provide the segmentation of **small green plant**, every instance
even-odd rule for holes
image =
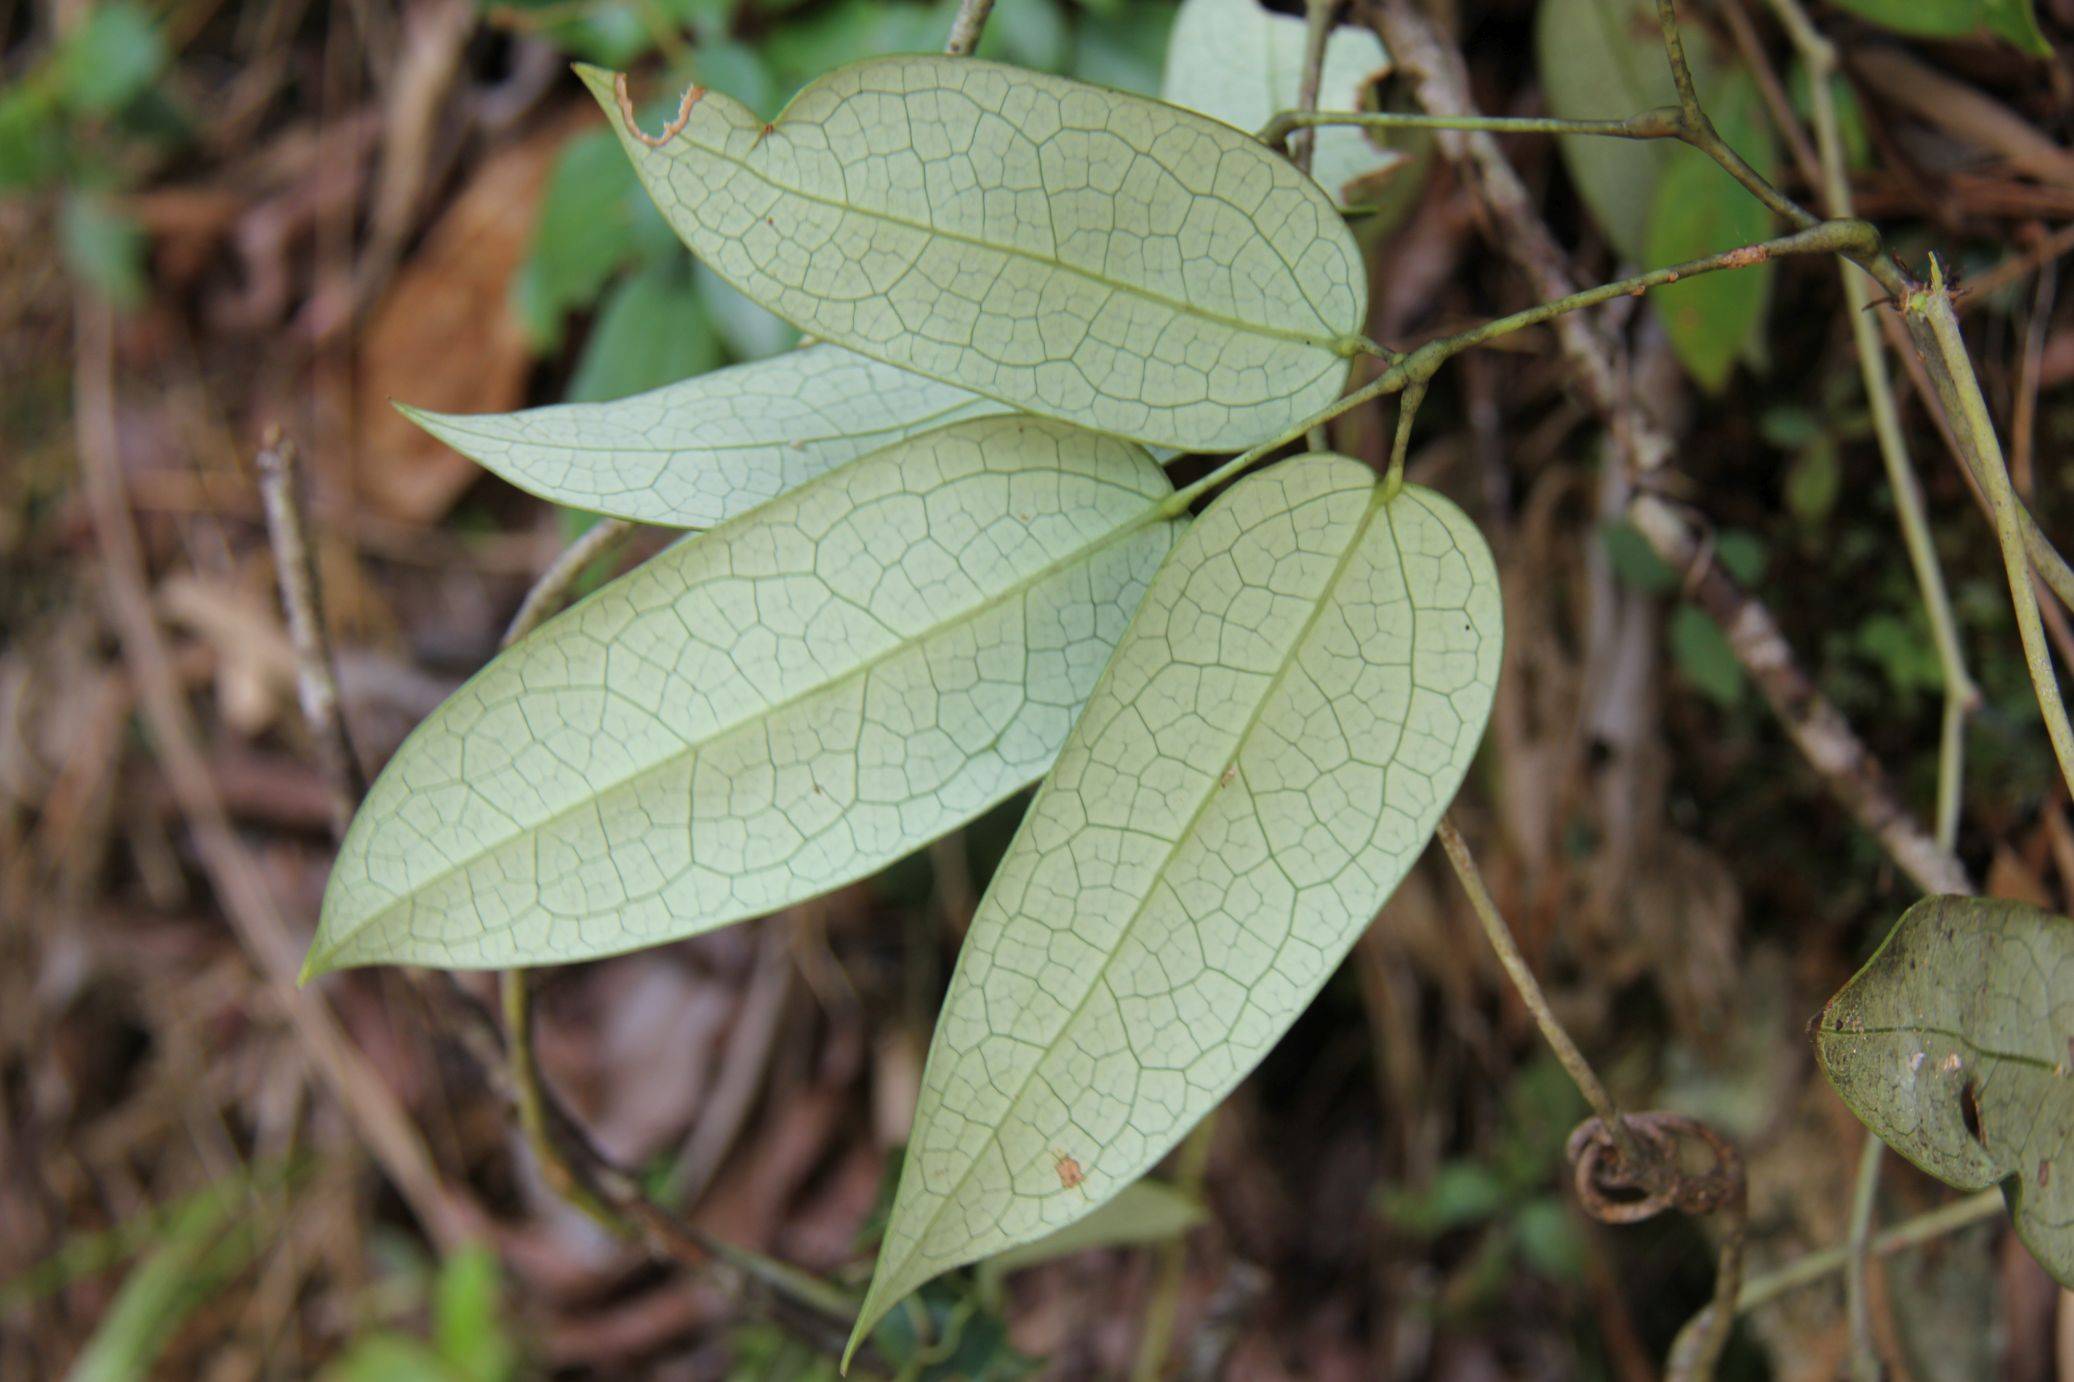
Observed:
[[[1037,792],[972,922],[933,1037],[909,1149],[850,1351],[916,1289],[951,1269],[1059,1234],[1127,1190],[1220,1102],[1305,1008],[1438,830],[1521,988],[1531,987],[1457,835],[1442,824],[1490,716],[1503,638],[1496,564],[1476,526],[1446,497],[1403,480],[1406,440],[1430,380],[1455,353],[1598,303],[1652,290],[1687,371],[1714,389],[1757,342],[1773,258],[1838,254],[1890,289],[1942,377],[1971,383],[1941,281],[1907,282],[1864,221],[1814,218],[1770,186],[1771,151],[1745,82],[1681,48],[1668,2],[1658,6],[1671,63],[1635,87],[1633,106],[1518,121],[1357,111],[1361,82],[1338,80],[1345,108],[1281,110],[1258,135],[1173,103],[961,55],[870,58],[819,75],[770,120],[725,91],[697,85],[644,124],[622,74],[579,68],[660,216],[711,273],[813,342],[639,395],[486,418],[412,416],[514,483],[562,503],[698,533],[524,637],[453,696],[404,744],[369,794],[340,852],[304,977],[356,964],[516,967],[603,957],[767,914],[882,869],[1036,782]],[[1336,139],[1328,187],[1282,151],[1286,136],[1436,126],[1609,137],[1572,170],[1615,245],[1661,265],[1397,354],[1366,338],[1369,272],[1338,198],[1389,160]],[[1402,395],[1387,473],[1330,453],[1319,437],[1353,406]],[[1689,676],[1725,701],[1741,694],[1734,649],[1693,605],[1674,646]],[[1608,6],[1548,0],[1542,43],[1602,24]],[[1291,90],[1320,91],[1328,53],[1316,5]],[[1550,1034],[1616,1142],[1630,1135],[1572,1046]],[[1638,69],[1623,32],[1600,44],[1617,74],[1583,94],[1609,100]],[[1178,491],[1161,468],[1177,452],[1230,457]],[[2000,457],[1965,414],[1983,467]]]

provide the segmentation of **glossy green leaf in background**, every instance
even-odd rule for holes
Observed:
[[[1650,290],[1650,303],[1662,321],[1678,359],[1699,386],[1716,394],[1725,387],[1737,360],[1760,346],[1776,266],[1768,260],[1751,267],[1705,275]],[[1680,263],[1765,239],[1776,232],[1770,211],[1713,161],[1681,147],[1683,156],[1667,164],[1653,196],[1646,225],[1644,263],[1651,267]],[[1755,82],[1742,70],[1725,73],[1711,85],[1706,107],[1720,135],[1768,180],[1777,177],[1778,154]]]
[[[1889,1146],[1934,1177],[1965,1191],[2001,1186],[2019,1237],[2057,1282],[2074,1289],[2074,920],[2015,901],[1944,896],[1924,899],[1907,910],[1879,950],[1822,1011],[1815,1043],[1824,1073],[1852,1111]]]
[[[1837,7],[1901,33],[1924,37],[1962,38],[1996,35],[2035,56],[2051,57],[2054,52],[2039,28],[2031,0],[1831,0]]]
[[[1176,20],[1168,50],[1161,93],[1165,100],[1205,113],[1248,133],[1259,130],[1276,112],[1297,108],[1307,27],[1301,16],[1271,12],[1256,0],[1184,0]],[[1378,175],[1400,169],[1408,160],[1406,153],[1378,146],[1363,129],[1349,127],[1318,128],[1312,163],[1314,177],[1342,205],[1366,204],[1380,191]],[[1362,110],[1370,85],[1390,70],[1389,58],[1375,32],[1366,26],[1335,26],[1326,48],[1316,108],[1340,113]]]
[[[715,369],[723,360],[722,345],[696,289],[690,265],[679,255],[676,262],[653,264],[615,283],[605,296],[582,349],[567,389],[567,397],[574,403],[592,403],[640,393]]]
[[[1565,137],[1556,143],[1590,216],[1621,256],[1648,268],[1668,266],[1765,238],[1774,230],[1769,212],[1702,152],[1673,142]],[[1646,0],[1542,0],[1537,15],[1537,59],[1552,115],[1569,119],[1623,118],[1678,102],[1653,5]],[[1715,393],[1725,385],[1737,359],[1758,349],[1774,266],[1768,263],[1651,290],[1650,298],[1681,363],[1700,386]],[[1702,30],[1684,33],[1684,44],[1703,105],[1724,139],[1765,176],[1774,176],[1778,160],[1774,137],[1748,73],[1718,64]]]
[[[609,72],[580,69],[615,125],[650,195],[693,252],[744,293],[811,335],[1030,411],[1176,449],[1235,451],[1284,432],[1340,395],[1366,312],[1366,271],[1353,239],[1319,185],[1245,134],[1190,111],[1093,86],[971,59],[918,56],[866,60],[825,75],[800,92],[772,125],[720,92],[696,92],[681,129],[655,147],[624,124]]]
[[[1260,1060],[1319,989],[1419,855],[1466,772],[1489,714],[1502,643],[1500,595],[1490,553],[1473,524],[1446,498],[1411,485],[1387,499],[1370,469],[1344,458],[1313,454],[1244,479],[1220,497],[1175,545],[1005,855],[969,930],[936,1028],[895,1203],[852,1346],[904,1295],[943,1271],[1057,1231],[1094,1210],[1148,1170]]]
[[[962,422],[882,449],[668,550],[520,640],[462,687],[407,739],[371,789],[339,852],[304,975],[384,961],[455,967],[538,965],[621,953],[759,915],[868,875],[973,818],[1047,770],[1179,525],[1155,514],[1172,487],[1138,447],[1049,420],[1003,416]]]
[[[615,402],[555,405],[506,414],[454,415],[402,408],[418,425],[513,484],[559,504],[663,526],[712,528],[840,464],[900,439],[963,419],[1006,413],[998,402],[823,344],[712,372]]]
[[[1647,0],[1541,0],[1536,17],[1536,51],[1539,74],[1551,114],[1562,119],[1619,119],[1677,102],[1653,7]],[[1627,259],[1641,261],[1646,255],[1645,231],[1657,186],[1668,166],[1682,155],[1706,165],[1705,155],[1669,142],[1562,136],[1555,143],[1581,199],[1610,243]],[[1697,74],[1712,69],[1711,51],[1701,30],[1683,34],[1689,61]]]

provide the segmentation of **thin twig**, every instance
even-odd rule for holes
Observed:
[[[976,50],[995,0],[962,0],[945,43],[945,54],[955,57],[969,56]]]
[[[1528,328],[1565,318],[1585,309],[1707,273],[1748,268],[1775,258],[1804,254],[1842,253],[1877,236],[1870,224],[1858,221],[1819,222],[1803,231],[1579,290],[1427,343],[1408,354],[1394,358],[1387,368],[1375,379],[1264,442],[1236,456],[1166,499],[1156,512],[1163,517],[1183,513],[1198,498],[1219,487],[1292,442],[1358,406],[1385,395],[1427,384],[1447,361],[1462,352]]]
[[[432,1239],[447,1252],[481,1236],[487,1226],[474,1204],[447,1185],[399,1100],[352,1043],[320,995],[295,986],[298,944],[289,932],[268,882],[233,830],[198,737],[149,595],[144,557],[132,517],[117,453],[112,310],[83,292],[77,308],[75,390],[79,458],[115,628],[158,756],[205,869],[228,918],[315,1071],[339,1101],[372,1155]]]
[[[2006,1201],[2000,1188],[1989,1188],[1897,1224],[1871,1237],[1870,1256],[1885,1257],[1923,1244],[2006,1211]],[[1736,1302],[1738,1313],[1755,1309],[1789,1292],[1845,1269],[1851,1254],[1849,1244],[1839,1244],[1809,1254],[1784,1267],[1744,1283]]]
[[[2021,513],[1989,411],[1969,359],[1939,264],[1932,258],[1930,284],[1905,298],[1902,313],[1974,470],[1988,496],[2003,557],[2019,633],[2034,691],[2063,778],[2074,791],[2074,725],[2070,725],[2043,631]]]
[[[564,549],[528,590],[502,638],[502,645],[508,647],[540,625],[566,601],[570,590],[593,563],[613,553],[635,531],[632,522],[617,518],[601,518]]]
[[[1340,0],[1305,0],[1305,45],[1299,77],[1297,104],[1302,110],[1314,110],[1319,102],[1324,58]],[[1296,131],[1290,141],[1290,160],[1307,174],[1312,168],[1316,135],[1314,129],[1304,128]]]
[[[1659,26],[1678,96],[1685,141],[1707,154],[1766,206],[1794,226],[1803,228],[1813,225],[1817,218],[1778,190],[1721,137],[1699,100],[1695,81],[1686,58],[1676,15],[1676,0],[1656,0]]]
[[[296,658],[298,699],[305,720],[315,739],[319,763],[331,799],[334,833],[341,836],[366,788],[366,781],[344,720],[332,649],[321,607],[321,586],[305,527],[297,448],[274,427],[264,438],[255,466],[284,612]]]
[[[1820,187],[1823,181],[1817,152],[1797,118],[1790,95],[1781,81],[1741,0],[1720,0],[1715,7],[1725,22],[1738,49],[1764,100],[1774,126],[1785,140],[1797,172],[1808,187]]]
[[[1623,1161],[1640,1168],[1654,1159],[1646,1155],[1592,1066],[1555,1015],[1488,890],[1473,857],[1450,816],[1443,816],[1435,832],[1505,973],[1557,1059],[1619,1148]]]
[[[1876,1134],[1868,1132],[1863,1146],[1854,1185],[1846,1243],[1847,1260],[1845,1270],[1846,1313],[1851,1343],[1850,1367],[1855,1382],[1878,1382],[1881,1371],[1872,1333],[1869,1293],[1869,1263],[1878,1187],[1885,1145]]]
[[[1813,688],[1767,608],[1715,567],[1701,587],[1712,595],[1708,612],[1721,624],[1746,671],[1757,681],[1806,758],[1828,787],[1917,884],[1928,892],[1970,890],[1964,868],[1896,799],[1883,772],[1843,716]],[[1575,291],[1567,258],[1535,208],[1534,200],[1496,142],[1485,132],[1442,132],[1437,141],[1443,154],[1455,162],[1490,212],[1492,245],[1518,264],[1539,296],[1556,298]],[[1632,402],[1611,342],[1590,318],[1572,314],[1552,324],[1581,394],[1601,415],[1631,474],[1643,478],[1662,467],[1674,448],[1671,439]],[[1429,112],[1451,118],[1475,115],[1463,61],[1409,0],[1380,0],[1375,12],[1386,45],[1414,81],[1417,99]],[[1689,570],[1710,547],[1701,524],[1645,491],[1635,496],[1628,513],[1659,558],[1676,570]]]
[[[1654,109],[1621,119],[1570,120],[1551,117],[1509,117],[1401,112],[1342,112],[1301,107],[1276,113],[1257,133],[1257,139],[1272,146],[1301,132],[1321,127],[1347,126],[1374,129],[1413,129],[1502,133],[1533,133],[1603,137],[1636,140],[1681,139],[1683,134],[1677,110],[1669,107]]]
[[[1981,699],[1963,659],[1957,625],[1930,533],[1921,487],[1910,457],[1865,278],[1844,263],[1839,268],[1853,342],[1881,456],[1912,570],[1930,623],[1946,696],[1940,738],[1935,834],[1946,850],[1955,844],[1963,785],[1964,720]],[[1834,100],[1835,50],[1793,0],[1770,0],[1799,51],[1810,77],[1813,116],[1825,209],[1831,217],[1851,217],[1853,208],[1840,121]]]
[[[1707,1125],[1681,1115],[1654,1111],[1623,1116],[1587,1059],[1560,1023],[1490,894],[1473,857],[1451,817],[1443,816],[1435,832],[1503,969],[1557,1059],[1596,1114],[1572,1133],[1568,1146],[1578,1198],[1588,1213],[1605,1223],[1633,1223],[1673,1208],[1692,1217],[1722,1213],[1724,1222],[1713,1300],[1680,1331],[1671,1351],[1666,1373],[1672,1378],[1707,1379],[1726,1342],[1740,1288],[1747,1230],[1747,1188],[1741,1160],[1733,1145]],[[1684,1137],[1704,1142],[1712,1156],[1712,1167],[1696,1175],[1683,1170],[1676,1145]]]

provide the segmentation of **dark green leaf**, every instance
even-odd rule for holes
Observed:
[[[624,397],[714,369],[723,362],[719,343],[684,263],[653,267],[624,279],[607,295],[566,394],[571,402],[593,402]]]
[[[1854,1113],[1888,1145],[1932,1176],[1965,1191],[2000,1185],[2019,1237],[2059,1283],[2074,1288],[2074,921],[2025,903],[1946,896],[1928,898],[1909,908],[1876,954],[1829,1003],[1820,1017],[1815,1046],[1826,1076]]]
[[[1651,290],[1651,303],[1663,320],[1676,354],[1694,380],[1711,393],[1724,388],[1736,360],[1762,326],[1775,267],[1768,261],[1753,267],[1712,273]],[[1680,158],[1669,164],[1656,188],[1645,231],[1645,262],[1655,266],[1675,264],[1764,239],[1774,231],[1771,213],[1748,191],[1708,159]],[[1720,133],[1759,173],[1769,178],[1776,174],[1777,152],[1764,117],[1754,81],[1739,71],[1716,83],[1707,107]]]
[[[572,139],[558,154],[542,199],[525,270],[528,286],[523,315],[539,336],[551,342],[558,335],[563,314],[592,305],[611,277],[634,254],[633,214],[640,197],[639,182],[610,131],[601,129]]]
[[[1959,37],[2000,36],[2034,56],[2051,57],[2053,50],[2040,31],[2031,0],[1833,0],[1838,7],[1902,33],[1926,37]]]
[[[1744,686],[1742,671],[1727,640],[1713,620],[1695,606],[1681,604],[1671,619],[1668,632],[1669,647],[1680,674],[1694,688],[1725,707],[1733,708],[1740,703]]]

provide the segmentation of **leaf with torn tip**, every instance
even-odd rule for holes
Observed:
[[[694,88],[660,138],[633,127],[610,73],[581,68],[657,205],[694,253],[746,294],[809,334],[1033,412],[1176,449],[1235,451],[1281,434],[1339,397],[1366,313],[1366,271],[1352,237],[1318,184],[1247,135],[1201,115],[1156,101],[973,59],[915,56],[872,59],[835,70],[807,86],[770,125],[725,94]]]
[[[869,359],[833,345],[822,344],[727,368],[612,402],[558,405],[502,414],[459,415],[400,408],[427,431],[521,489],[560,504],[661,526],[708,529],[844,463],[897,440],[960,420],[1007,413],[1007,405]]]
[[[1316,993],[1422,851],[1473,757],[1491,707],[1502,642],[1500,595],[1490,552],[1473,525],[1448,499],[1412,485],[1387,498],[1370,469],[1342,457],[1312,455],[1243,479],[1215,502],[1174,546],[1014,838],[971,925],[936,1028],[894,1208],[851,1347],[904,1295],[945,1270],[1055,1232],[1092,1211],[1146,1171],[1252,1069]]]
[[[1275,113],[1298,107],[1307,24],[1297,16],[1273,12],[1255,0],[1185,0],[1176,16],[1160,92],[1167,100],[1214,117],[1248,133],[1261,129]],[[1361,128],[1342,126],[1317,129],[1312,164],[1314,178],[1343,206],[1372,202],[1379,190],[1377,174],[1398,169],[1409,160],[1404,152],[1381,147]],[[1335,26],[1326,45],[1316,109],[1350,113],[1364,109],[1368,87],[1390,70],[1389,58],[1374,30],[1356,25]]]
[[[1039,418],[973,419],[886,447],[665,552],[522,639],[467,683],[409,737],[374,785],[341,846],[304,976],[355,965],[405,962],[462,968],[558,963],[620,953],[769,912],[870,874],[973,818],[1046,771],[1179,525],[1158,515],[1172,488],[1150,458],[1129,443]]]
[[[1851,1110],[1890,1147],[1936,1178],[1965,1191],[2000,1184],[2019,1237],[2057,1282],[2074,1289],[2074,920],[2014,901],[1938,895],[1911,906],[1870,961],[1829,1001],[1820,1018],[1815,1045],[1824,1073]]]

